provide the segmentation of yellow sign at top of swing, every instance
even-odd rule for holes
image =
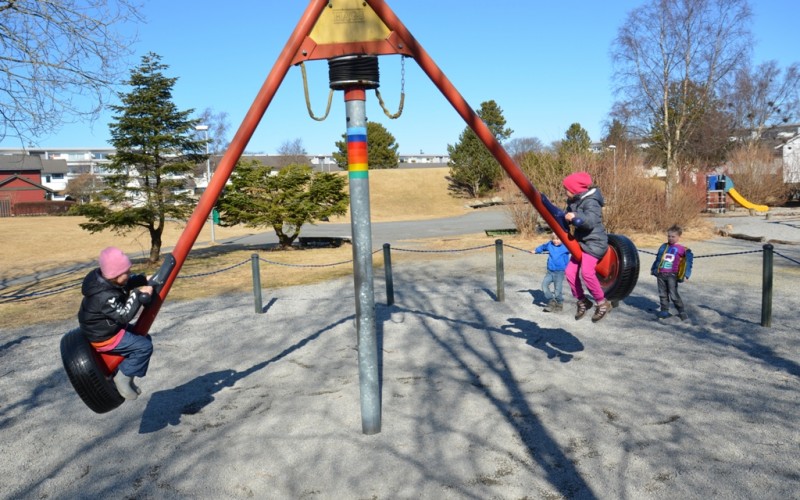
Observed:
[[[351,55],[386,55],[401,54],[407,56],[413,56],[406,42],[398,34],[388,27],[368,1],[360,0],[330,0],[320,13],[313,27],[305,37],[290,64],[295,65],[306,61],[331,59]],[[381,7],[376,8],[381,12]]]
[[[391,31],[368,4],[362,0],[331,0],[321,14],[309,36],[316,44],[323,45],[328,44],[383,41],[390,35]]]

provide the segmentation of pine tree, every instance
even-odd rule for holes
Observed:
[[[399,160],[398,151],[399,146],[395,141],[394,137],[381,123],[368,121],[367,124],[367,139],[368,167],[371,169],[382,169],[397,168]],[[342,134],[342,141],[336,141],[335,145],[337,150],[333,155],[334,160],[341,169],[347,169],[348,165],[346,134]]]
[[[456,192],[468,194],[473,197],[478,197],[493,189],[502,177],[502,168],[471,128],[467,127],[460,135],[458,143],[447,146],[450,159],[450,189]],[[513,131],[505,127],[506,122],[501,109],[494,100],[481,103],[481,108],[477,113],[500,143],[510,137]]]
[[[295,164],[286,166],[273,175],[271,167],[263,165],[256,160],[240,160],[231,177],[231,188],[226,190],[219,202],[222,225],[244,224],[249,227],[270,227],[274,229],[282,248],[289,248],[299,235],[303,225],[334,215],[346,215],[349,199],[345,189],[345,176],[337,174],[320,172],[314,173],[308,165]]]
[[[590,153],[591,141],[589,134],[579,123],[573,123],[566,132],[564,140],[560,143],[559,150],[559,154],[563,157],[567,158],[577,156],[584,156]]]
[[[124,235],[140,227],[148,231],[151,240],[150,263],[159,261],[165,220],[170,219],[187,220],[195,205],[190,195],[188,181],[196,165],[206,159],[204,140],[196,140],[194,127],[197,121],[189,118],[194,110],[179,111],[172,101],[172,89],[178,78],[168,78],[162,73],[168,68],[157,54],[150,53],[142,57],[141,65],[131,71],[130,81],[124,82],[132,87],[130,93],[118,95],[123,104],[110,107],[116,113],[110,126],[111,144],[117,149],[109,165],[104,167],[112,173],[105,178],[105,188],[101,191],[102,201],[79,206],[78,212],[88,217],[90,222],[79,225],[92,233],[110,229]]]

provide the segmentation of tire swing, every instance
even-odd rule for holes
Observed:
[[[93,411],[99,414],[108,412],[120,406],[125,400],[118,392],[112,379],[117,367],[124,358],[116,354],[99,353],[94,349],[78,327],[66,333],[60,340],[60,349],[63,366],[74,389],[86,405]],[[165,259],[157,273],[150,278],[148,284],[154,287],[153,293],[157,295],[175,265],[175,258],[170,254],[166,254]]]
[[[596,266],[596,273],[606,299],[616,307],[618,302],[630,295],[637,283],[640,270],[640,265],[638,251],[630,239],[622,235],[610,233],[608,237],[608,249],[606,253]],[[569,231],[569,224],[565,219],[565,211],[556,206],[545,196],[540,194],[541,207],[540,213],[549,212],[558,228],[568,235]],[[572,240],[573,244],[579,249],[576,243]]]
[[[638,252],[632,241],[623,235],[615,234],[608,234],[609,247],[607,253],[598,264],[598,268],[603,269],[606,265],[609,272],[605,276],[598,271],[597,276],[606,297],[616,307],[617,303],[628,296],[636,286],[638,279],[640,267]]]
[[[113,373],[97,351],[90,344],[78,327],[63,335],[60,346],[62,361],[72,386],[84,402],[90,409],[99,414],[105,413],[114,409],[121,405],[125,400],[118,392],[112,380]]]

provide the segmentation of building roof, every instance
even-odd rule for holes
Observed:
[[[32,171],[39,171],[43,173],[56,174],[64,174],[68,173],[68,165],[66,160],[61,159],[57,160],[51,159],[44,159],[40,156],[34,155],[15,154],[5,155],[0,155],[0,171],[19,171],[23,170]]]
[[[9,184],[15,180],[19,180],[50,193],[56,193],[56,191],[50,188],[30,180],[24,177],[17,175],[12,175],[0,181],[0,189]]]
[[[57,160],[51,159],[41,159],[42,169],[42,173],[60,174],[58,173],[64,174],[68,173],[68,165],[66,160],[61,159]]]
[[[11,155],[0,155],[0,171],[18,171],[22,170],[33,171],[42,171],[42,161],[40,157],[27,155],[13,154]]]

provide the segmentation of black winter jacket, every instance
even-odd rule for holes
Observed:
[[[90,342],[99,342],[110,339],[122,328],[126,328],[129,322],[133,320],[141,306],[150,302],[151,298],[149,294],[133,291],[138,287],[147,285],[147,278],[143,275],[131,275],[125,286],[119,286],[104,278],[99,269],[95,269],[85,276],[82,286],[83,299],[78,314],[78,318],[82,332]]]
[[[599,189],[595,187],[568,200],[566,212],[573,212],[580,221],[574,228],[573,235],[583,251],[599,259],[605,255],[608,247],[608,236],[602,221],[602,207],[604,203],[604,199]]]

